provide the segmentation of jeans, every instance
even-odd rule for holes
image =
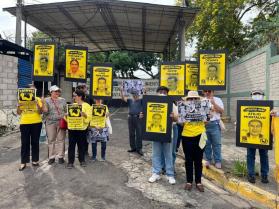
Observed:
[[[101,158],[104,159],[105,159],[106,149],[106,141],[102,142],[101,143]],[[97,155],[97,144],[98,142],[94,143],[92,143],[92,158],[95,159],[96,159]]]
[[[169,176],[173,177],[174,175],[174,170],[172,156],[172,145],[171,143],[153,142],[152,147],[152,172],[155,173],[159,175],[162,169],[163,169],[163,165],[165,165],[166,173],[167,176]]]
[[[255,159],[256,149],[254,148],[247,148],[247,163],[248,175],[250,176],[254,176],[255,174]],[[268,176],[269,168],[268,151],[268,150],[263,149],[259,149],[260,158],[261,172],[261,176]]]
[[[173,130],[172,134],[173,132],[172,145],[172,154],[173,166],[175,166],[176,154],[177,148],[178,132],[178,126],[177,124],[173,124]]]
[[[75,159],[75,150],[76,144],[78,147],[78,154],[79,162],[85,162],[85,154],[86,138],[87,130],[68,130],[69,137],[68,156],[68,163],[73,164]]]
[[[128,120],[129,136],[130,146],[132,150],[138,150],[138,151],[142,149],[142,134],[143,130],[142,123],[143,123],[142,119],[139,118],[138,115],[129,115]]]
[[[20,125],[21,139],[21,162],[22,164],[29,163],[30,161],[30,144],[31,146],[31,150],[32,162],[36,162],[39,161],[39,142],[40,134],[42,126],[42,123],[38,123],[34,124],[22,124]]]
[[[215,164],[216,163],[221,163],[222,160],[221,155],[221,130],[218,121],[210,121],[206,126],[206,132],[208,140],[207,139],[205,150],[205,157],[207,161],[211,162],[212,160],[212,153],[213,151],[213,156]]]
[[[203,152],[204,150],[199,147],[199,143],[201,135],[197,135],[199,136],[191,137],[182,137],[182,142],[183,150],[185,157],[186,178],[187,183],[192,183],[193,181],[193,165],[194,163],[195,173],[195,183],[197,184],[201,183],[202,171],[202,164]]]

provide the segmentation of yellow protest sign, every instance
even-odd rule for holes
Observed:
[[[168,105],[167,103],[158,103],[148,102],[147,104],[147,108],[146,127],[146,132],[165,133],[167,129]]]
[[[18,91],[18,104],[20,105],[20,109],[21,111],[30,112],[34,112],[38,110],[37,108],[36,99],[36,89],[26,88],[19,88]]]
[[[274,140],[274,152],[275,164],[276,166],[274,170],[274,175],[277,182],[278,184],[279,182],[279,117],[273,117],[272,120],[272,129]]]
[[[54,72],[55,48],[55,44],[35,44],[34,49],[34,61],[33,76],[34,80],[41,81],[52,81],[54,77]]]
[[[225,90],[226,86],[226,61],[227,61],[225,52],[211,51],[207,51],[203,52],[199,52],[199,85],[201,89],[220,90]]]
[[[107,106],[105,105],[92,105],[92,117],[91,121],[90,126],[94,127],[98,127],[103,128],[106,126],[106,120]]]
[[[83,126],[83,118],[81,114],[82,112],[82,105],[74,104],[68,104],[67,107],[67,117],[68,129],[73,130],[82,130]]]
[[[271,125],[270,116],[270,112],[272,108],[272,101],[243,101],[245,100],[236,102],[238,106],[237,109],[239,110],[237,120],[238,125],[237,130],[237,145],[247,147],[253,147],[257,148],[270,149],[272,148]]]
[[[186,89],[189,90],[197,91],[198,89],[198,64],[196,63],[186,63]]]
[[[93,66],[91,80],[91,92],[94,97],[112,97],[112,83],[113,79],[112,68],[111,66]]]
[[[185,88],[185,64],[183,63],[179,63],[175,64],[162,64],[160,68],[160,85],[163,86],[167,87],[169,88],[169,92],[168,95],[173,96],[184,96]]]
[[[87,48],[81,47],[72,46],[74,47],[67,46],[65,52],[65,66],[66,72],[65,76],[66,80],[77,81],[86,80],[87,66]]]

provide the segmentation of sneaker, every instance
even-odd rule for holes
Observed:
[[[91,161],[96,162],[97,160],[97,159],[92,157],[91,160]]]
[[[50,165],[54,163],[55,161],[54,157],[53,159],[49,159],[48,164]]]
[[[80,162],[80,166],[85,167],[87,167],[86,162]]]
[[[268,176],[262,176],[261,181],[261,182],[265,184],[269,183]]]
[[[205,164],[205,166],[208,170],[210,167],[210,161],[206,161]]]
[[[74,167],[72,163],[68,163],[66,167],[68,169],[72,169]]]
[[[106,161],[105,158],[101,158],[100,161],[101,162],[105,162]]]
[[[151,183],[153,183],[157,181],[158,180],[160,180],[160,175],[153,173],[151,177],[150,177],[148,181]]]
[[[215,164],[215,166],[217,169],[221,169],[222,167],[221,163],[219,162]]]
[[[192,190],[192,183],[186,183],[184,187],[185,190],[190,191]]]
[[[59,164],[63,164],[65,162],[64,158],[59,158],[58,161]]]
[[[170,176],[169,178],[168,176],[168,182],[173,185],[177,182],[176,181],[174,177]]]
[[[202,184],[201,183],[197,183],[199,184],[196,184],[196,187],[199,192],[204,192],[204,188]]]
[[[249,180],[247,181],[253,184],[257,183],[256,182],[255,176],[252,176],[248,175],[247,179]]]

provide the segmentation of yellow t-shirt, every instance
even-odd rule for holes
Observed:
[[[87,129],[89,124],[91,120],[92,114],[92,108],[88,103],[84,102],[82,104],[82,112],[84,112],[87,116],[87,118],[84,118],[83,121],[83,126],[82,130],[83,130]]]
[[[197,121],[199,122],[188,122],[184,123],[183,131],[182,132],[182,136],[189,137],[194,137],[199,135],[206,131],[205,127],[205,123],[201,121]]]
[[[33,124],[40,123],[42,122],[42,118],[40,113],[37,111],[32,112],[26,111],[22,111],[21,115],[20,116],[20,123],[21,125],[26,124]],[[36,97],[37,102],[38,100],[38,104],[41,108],[42,106],[42,102],[40,98]]]

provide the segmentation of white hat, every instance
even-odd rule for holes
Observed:
[[[187,100],[189,98],[200,98],[199,93],[198,95],[198,91],[189,91],[187,95],[187,96],[182,98],[183,100]]]
[[[57,91],[61,89],[57,86],[55,85],[54,85],[52,86],[51,86],[49,91],[52,92],[53,91]]]

